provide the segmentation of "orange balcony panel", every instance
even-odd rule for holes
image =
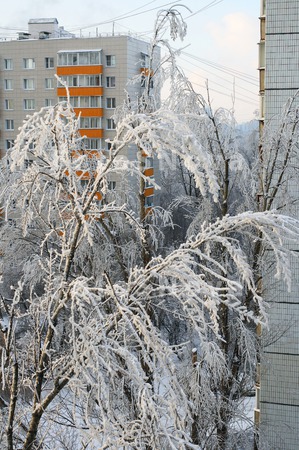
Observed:
[[[74,108],[76,115],[80,115],[78,114],[81,113],[81,116],[84,117],[103,117],[103,108]]]
[[[102,129],[79,129],[81,136],[84,136],[88,138],[102,138],[104,134],[104,130]]]
[[[144,170],[144,175],[148,177],[153,176],[154,174],[154,168],[148,168]]]
[[[87,153],[89,158],[95,157],[98,158],[104,153],[100,150],[85,150],[85,153]]]
[[[95,199],[99,201],[102,200],[102,194],[100,192],[96,192],[95,195]]]
[[[101,65],[90,65],[86,66],[69,66],[57,67],[57,74],[58,76],[71,75],[75,75],[96,74],[101,74],[103,71],[103,66]]]
[[[85,180],[89,180],[91,177],[89,172],[87,171],[78,170],[77,172],[76,170],[76,174],[80,179]]]
[[[152,69],[146,68],[141,68],[140,71],[141,74],[145,76],[151,76],[151,78],[154,74],[154,71]]]
[[[90,173],[88,171],[78,170],[77,169],[76,174],[77,176],[82,179],[90,179]],[[66,169],[64,173],[65,173],[66,176],[69,176],[69,171]]]
[[[72,153],[73,158],[74,157],[77,157],[83,154],[86,155],[87,155],[88,158],[98,158],[103,155],[103,150],[92,150],[87,149],[83,150],[80,150]]]
[[[83,150],[77,150],[71,151],[71,154],[72,158],[77,158],[82,155],[84,154],[85,155],[89,158],[99,158],[105,152],[102,150],[92,150],[87,149]],[[68,175],[68,173],[66,170],[65,174]]]
[[[74,96],[102,96],[103,94],[103,88],[101,87],[70,87],[69,90],[69,94],[71,97]],[[57,96],[60,97],[66,97],[67,93],[66,94],[66,89],[63,87],[58,87],[57,90]]]
[[[148,188],[147,187],[144,191],[144,196],[147,197],[152,196],[154,193],[154,188],[152,187]]]

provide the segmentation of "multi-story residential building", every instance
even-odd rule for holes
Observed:
[[[269,313],[270,325],[270,339],[267,346],[264,350],[264,357],[261,362],[260,380],[258,380],[256,418],[260,426],[262,448],[277,450],[295,450],[299,448],[299,296],[299,267],[298,260],[294,258],[292,262],[292,286],[291,293],[287,292],[286,286],[275,282],[274,277],[266,279],[265,294],[270,307]],[[260,35],[259,53],[260,59],[259,63],[261,104],[260,115],[260,128],[263,129],[263,124],[269,123],[271,127],[276,127],[279,122],[283,108],[289,98],[295,95],[299,88],[299,0],[261,0]],[[298,182],[289,182],[289,187],[292,191],[292,195],[299,199]],[[292,213],[299,219],[299,207],[293,204]],[[293,250],[299,252],[299,246]]]
[[[0,41],[0,94],[1,98],[0,113],[0,149],[2,156],[12,145],[24,118],[45,106],[49,106],[66,97],[66,90],[63,83],[68,86],[72,104],[76,113],[80,113],[80,132],[84,138],[85,148],[96,152],[106,150],[110,144],[105,141],[113,137],[115,126],[113,118],[114,109],[123,103],[127,91],[132,98],[136,98],[142,91],[142,75],[148,67],[148,43],[128,35],[109,35],[84,38],[76,37],[59,26],[57,19],[31,19],[28,24],[28,33],[19,33],[18,39]],[[145,186],[146,205],[151,206],[153,190],[152,186]],[[152,158],[147,159],[147,176],[152,174]],[[128,84],[129,80],[140,74],[141,82]],[[62,84],[55,78],[56,73],[60,77]],[[128,157],[131,149],[127,149]]]

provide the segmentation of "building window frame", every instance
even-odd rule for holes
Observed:
[[[116,98],[114,97],[107,97],[106,100],[106,109],[115,109],[116,107]]]
[[[106,79],[106,87],[109,88],[115,88],[116,86],[116,77],[114,76],[107,76]]]
[[[96,75],[74,75],[64,76],[60,77],[62,82],[66,84],[69,87],[102,87],[102,74],[98,74]],[[58,87],[64,86],[64,84],[63,84],[58,81]]]
[[[53,90],[54,88],[54,78],[52,77],[48,78],[45,78],[45,89],[48,90]]]
[[[8,131],[13,131],[14,129],[14,119],[5,119],[5,130]]]
[[[7,59],[6,57],[4,60],[4,70],[13,70],[13,60],[10,58]]]
[[[6,139],[5,142],[5,148],[6,150],[10,150],[14,145],[14,140],[10,139]]]
[[[15,109],[13,107],[13,99],[5,99],[5,108],[3,109],[7,110],[11,110]]]
[[[53,69],[55,66],[54,57],[45,57],[45,68],[48,69]]]
[[[26,90],[35,90],[35,79],[33,78],[26,78],[24,79],[23,80],[23,89]]]
[[[45,101],[45,106],[48,107],[54,106],[55,102],[55,100],[51,98],[46,98]]]
[[[102,127],[102,118],[100,117],[82,117],[81,115],[80,119],[79,128],[82,129],[101,129]]]
[[[75,108],[102,108],[102,96],[74,96],[69,98],[71,105]],[[59,101],[67,101],[67,97],[59,97]]]
[[[24,98],[23,103],[24,110],[35,110],[35,99],[25,99]]]
[[[153,168],[154,161],[153,158],[154,157],[148,156],[146,157],[145,158],[145,162],[144,160],[145,168],[145,169],[152,168]]]
[[[114,55],[106,55],[106,66],[109,67],[115,67],[116,63],[116,56]]]
[[[86,51],[68,51],[58,52],[58,66],[77,66],[84,65],[82,66],[91,65],[101,65],[101,50],[88,50]]]
[[[35,58],[23,58],[23,68],[27,70],[31,70],[35,69]]]
[[[11,79],[4,79],[4,90],[13,90],[13,80]]]
[[[116,181],[114,181],[110,180],[109,182],[108,180],[108,189],[109,191],[114,190],[116,190]]]
[[[109,130],[115,130],[116,126],[116,124],[113,118],[107,118],[106,121],[106,129]]]
[[[102,150],[102,138],[84,138],[83,141],[84,146],[86,150]]]
[[[154,204],[154,196],[152,195],[150,196],[145,197],[145,207],[148,208],[152,207]]]

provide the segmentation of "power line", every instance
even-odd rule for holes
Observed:
[[[252,101],[245,100],[242,98],[235,96],[232,94],[227,94],[222,91],[217,90],[209,87],[209,91],[211,91],[227,97],[233,98],[235,99],[243,102],[249,104],[256,106],[257,106],[257,101],[256,103]],[[202,88],[208,88],[204,85],[202,85],[198,83],[194,82],[193,82],[190,84],[198,86]]]
[[[198,14],[199,13],[211,8],[211,7],[215,6],[223,1],[224,0],[213,0],[212,2],[203,7],[197,11],[184,18],[184,20],[186,20]]]
[[[131,14],[131,13],[140,9],[149,4],[153,3],[154,2],[150,2],[143,6],[133,10],[132,11],[125,14],[105,21],[90,25],[70,29],[70,31],[76,31],[80,30],[94,27],[107,24],[112,23],[118,20],[121,20],[133,17],[153,11],[157,10],[157,9],[165,7],[174,4],[173,0],[172,2],[167,3],[154,8],[153,8],[133,14]]]
[[[227,74],[232,75],[236,78],[240,79],[245,82],[253,85],[257,87],[258,87],[258,82],[257,78],[244,72],[225,66],[219,64],[199,57],[197,57],[189,53],[182,51],[181,53],[190,58],[200,62],[213,68],[217,70]]]
[[[210,71],[205,68],[202,68],[202,66],[195,64],[180,56],[180,59],[195,67],[199,68],[200,69],[205,71],[203,72],[209,73],[226,82],[232,82],[226,78],[220,76],[220,75],[213,73],[215,72]],[[254,95],[255,96],[259,94],[256,92],[251,91],[248,89],[242,86],[238,86],[239,88],[249,93]],[[191,73],[196,73],[194,72],[193,72],[188,69],[187,70]],[[242,80],[243,82],[247,82],[247,80]],[[237,78],[233,75],[230,76],[232,76],[235,78]],[[216,84],[218,84],[219,83],[213,82]],[[224,73],[226,73],[225,71]]]
[[[251,102],[257,102],[258,100],[258,93],[255,94],[255,98],[248,96],[241,92],[240,93],[240,89],[242,89],[242,87],[238,85],[238,86],[233,89],[234,92],[236,92],[236,94],[240,95],[245,99],[246,99]],[[214,85],[220,86],[221,87],[228,91],[229,91],[232,89],[222,84],[215,81],[208,80],[210,84],[210,82]],[[199,76],[197,73],[188,71],[190,72],[189,73]],[[183,67],[181,67],[184,69],[187,69]],[[226,79],[225,81],[227,81]],[[191,83],[193,83],[192,81]]]

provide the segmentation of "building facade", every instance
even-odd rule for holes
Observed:
[[[299,448],[299,267],[298,260],[294,258],[292,262],[292,285],[291,292],[287,292],[286,286],[270,277],[266,281],[265,291],[266,299],[270,306],[269,314],[270,330],[267,345],[264,349],[264,355],[261,361],[260,376],[258,380],[256,418],[261,430],[261,448],[277,450],[295,450]],[[283,108],[289,98],[293,97],[299,89],[299,4],[298,0],[261,0],[259,57],[260,89],[261,104],[260,113],[260,129],[263,130],[265,124],[275,127],[279,122]],[[299,200],[298,181],[289,183],[288,189],[292,189],[292,194]],[[299,208],[295,204],[292,208],[292,213],[299,219]],[[299,243],[297,248],[292,249],[299,252]]]
[[[148,43],[127,35],[118,35],[78,38],[59,27],[57,19],[31,19],[28,24],[28,33],[19,33],[19,39],[0,41],[0,95],[1,99],[0,116],[0,145],[1,157],[12,145],[25,117],[46,106],[50,106],[66,98],[66,86],[68,86],[71,101],[76,113],[80,115],[80,132],[84,139],[84,145],[87,150],[96,152],[108,150],[110,144],[105,141],[113,138],[115,126],[113,118],[114,110],[124,102],[127,90],[131,98],[136,99],[142,92],[142,74],[146,72],[148,61]],[[153,187],[147,187],[145,193],[147,206],[152,204]],[[140,82],[128,84],[128,81],[140,74]],[[150,157],[146,162],[148,169],[152,169]],[[129,157],[130,149],[126,149]],[[154,170],[148,170],[148,175]]]

